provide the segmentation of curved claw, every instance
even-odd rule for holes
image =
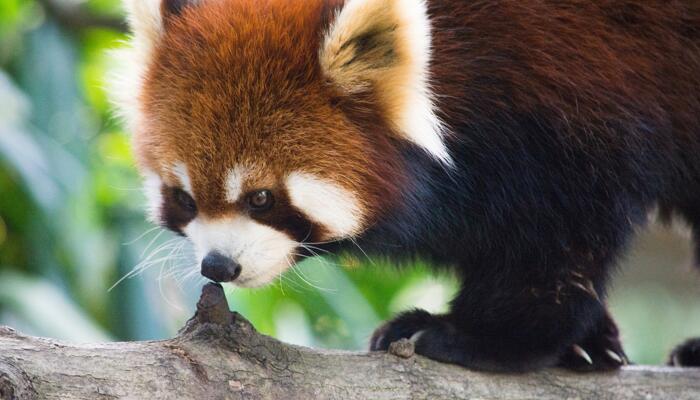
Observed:
[[[575,344],[572,347],[573,351],[579,356],[585,360],[588,364],[593,365],[593,363],[592,359],[588,353],[582,348]]]
[[[625,360],[618,354],[613,351],[609,349],[606,349],[605,351],[608,357],[617,362],[620,364],[626,364]]]

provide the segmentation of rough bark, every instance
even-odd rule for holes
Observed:
[[[285,344],[256,332],[239,314],[229,312],[221,287],[211,284],[205,287],[195,315],[174,339],[163,341],[82,345],[71,345],[45,339],[24,336],[9,328],[0,328],[0,398],[7,399],[335,399],[438,399],[447,398],[484,399],[557,399],[666,399],[681,400],[700,399],[700,369],[683,369],[663,367],[627,367],[618,372],[603,374],[577,374],[556,370],[520,375],[503,375],[472,372],[456,366],[442,364],[411,354],[410,343],[404,343],[391,354],[315,350]]]

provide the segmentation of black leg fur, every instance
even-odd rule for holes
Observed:
[[[693,237],[693,241],[695,246],[694,262],[696,267],[700,270],[700,209],[698,201],[687,201],[678,206],[662,207],[661,214],[664,219],[669,220],[675,211],[678,214],[690,225]],[[668,365],[690,367],[700,367],[700,338],[691,338],[674,348],[669,357]]]
[[[442,324],[441,317],[433,315],[421,309],[418,309],[406,312],[399,315],[392,320],[385,323],[375,330],[370,341],[370,351],[384,351],[388,350],[390,344],[403,338],[410,339],[416,334],[432,326]]]
[[[582,372],[615,370],[628,363],[628,359],[622,347],[619,337],[619,331],[614,321],[608,312],[601,321],[585,338],[569,348],[561,357],[557,366]]]
[[[506,254],[500,249],[473,255],[470,267],[459,268],[463,287],[451,304],[451,311],[445,315],[435,316],[421,310],[405,313],[378,329],[372,339],[371,350],[386,350],[392,342],[402,338],[414,339],[416,353],[439,361],[452,363],[478,370],[505,372],[522,372],[560,365],[572,369],[582,371],[615,369],[625,362],[625,356],[618,339],[617,328],[604,307],[605,281],[618,255],[623,249],[630,232],[629,224],[615,220],[608,214],[605,222],[611,229],[591,237],[583,230],[578,230],[566,240],[560,239],[565,235],[552,235],[559,242],[546,246],[525,246],[510,249]],[[574,344],[584,349],[593,362],[593,366],[583,365],[584,359],[571,357]]]
[[[453,301],[451,314],[436,316],[419,309],[404,313],[376,330],[370,344],[371,350],[387,350],[390,344],[402,338],[413,339],[416,353],[443,362],[452,363],[479,370],[507,372],[522,372],[558,365],[577,370],[607,370],[619,367],[626,358],[617,338],[617,329],[595,294],[595,289],[586,290],[578,285],[569,285],[548,296],[538,296],[529,291],[518,298],[514,295],[509,301],[501,304],[504,308],[497,310],[494,305],[471,306],[470,301],[475,300],[469,296],[459,296]],[[591,368],[568,356],[575,342],[586,347],[594,363]],[[484,296],[481,301],[497,302],[504,299],[495,299]],[[618,362],[608,354],[608,349],[620,357]]]
[[[609,348],[622,358],[624,354],[614,334],[605,333],[606,310],[603,304],[606,281],[636,228],[643,225],[655,195],[645,189],[659,187],[652,177],[636,175],[649,161],[644,158],[645,152],[630,152],[628,146],[600,147],[594,142],[586,143],[585,152],[562,147],[558,130],[546,124],[546,118],[507,114],[500,120],[513,122],[513,126],[497,125],[503,130],[480,141],[476,138],[456,150],[457,173],[450,175],[426,161],[421,154],[405,150],[415,188],[404,207],[356,240],[366,251],[401,260],[408,254],[416,254],[433,265],[454,267],[462,286],[448,314],[436,317],[424,312],[405,314],[381,328],[374,338],[372,349],[384,350],[394,340],[414,337],[417,353],[441,361],[454,363],[474,369],[494,371],[527,371],[560,365],[579,370],[591,369],[565,359],[574,345],[585,347],[597,370],[618,367],[604,359]],[[626,171],[624,179],[608,174],[617,168]],[[489,148],[480,148],[478,143],[489,143]],[[499,152],[488,151],[495,145]],[[652,149],[652,143],[642,143]]]
[[[700,367],[700,338],[694,338],[688,340],[675,348],[672,352],[669,358],[668,364],[673,366],[696,367]]]
[[[377,329],[371,340],[370,347],[371,351],[386,351],[391,343],[403,338],[414,340],[416,353],[439,361],[463,365],[472,368],[493,371],[516,372],[548,367],[554,365],[580,372],[603,371],[615,370],[629,363],[619,339],[619,332],[616,325],[607,313],[585,338],[565,348],[557,360],[557,344],[553,343],[546,352],[540,342],[528,350],[538,348],[542,350],[529,352],[526,347],[519,349],[511,345],[513,341],[512,337],[482,337],[466,335],[451,321],[449,316],[434,316],[423,310],[415,310],[401,315]],[[682,359],[685,363],[693,357],[696,363],[700,363],[700,339]],[[504,359],[510,360],[507,364],[502,363]],[[528,345],[523,342],[522,346]]]
[[[514,330],[498,335],[489,335],[478,332],[473,333],[465,332],[454,320],[454,316],[434,316],[422,310],[417,310],[404,314],[378,328],[371,339],[370,350],[387,350],[390,344],[402,338],[411,339],[415,344],[416,353],[441,362],[452,363],[479,370],[507,372],[520,372],[548,367],[556,364],[562,343],[556,341],[547,343],[525,332],[521,334],[511,334]]]

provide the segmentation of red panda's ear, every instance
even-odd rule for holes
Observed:
[[[161,5],[161,12],[163,16],[167,19],[168,16],[176,16],[180,14],[187,6],[197,3],[193,0],[162,0]]]
[[[200,0],[123,0],[123,5],[127,14],[132,34],[128,46],[114,53],[112,69],[109,80],[111,99],[120,115],[128,125],[130,130],[137,131],[140,124],[141,112],[137,96],[141,91],[145,69],[149,62],[154,47],[158,42],[167,26],[168,19],[181,14],[186,7],[198,4]]]
[[[446,162],[450,161],[444,140],[442,126],[435,113],[429,85],[429,66],[431,55],[431,30],[425,0],[349,0],[340,11],[325,36],[320,51],[320,64],[325,75],[343,92],[351,94],[372,90],[379,102],[378,106],[398,133],[405,139],[413,142],[440,160]]]
[[[161,0],[124,0],[123,4],[128,16],[128,20],[133,36],[133,41],[138,43],[141,46],[150,49],[160,36],[162,29],[162,23]]]
[[[169,18],[179,15],[188,6],[196,5],[199,1],[197,0],[124,0],[124,6],[127,12],[130,25],[134,36],[136,40],[147,41],[151,45],[157,40]]]

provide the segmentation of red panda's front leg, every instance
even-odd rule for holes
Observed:
[[[404,313],[377,329],[371,338],[370,349],[376,351],[388,350],[390,343],[406,337],[414,342],[416,353],[438,361],[452,363],[479,370],[503,372],[521,372],[556,366],[581,371],[604,370],[616,369],[628,362],[619,341],[617,327],[601,302],[576,286],[576,290],[559,293],[553,302],[545,296],[515,296],[510,299],[499,299],[502,303],[498,315],[489,315],[474,309],[475,303],[458,298],[453,301],[451,313],[443,315],[433,315],[423,310],[415,310]],[[492,309],[491,299],[485,299],[483,310]]]

